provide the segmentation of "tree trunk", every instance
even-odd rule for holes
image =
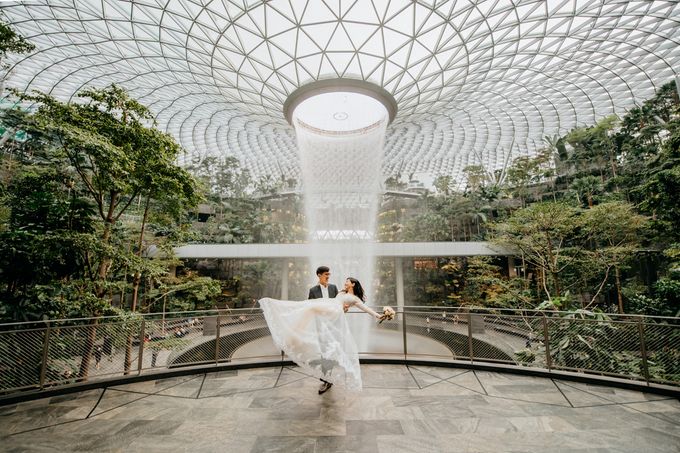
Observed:
[[[149,278],[145,278],[147,279],[144,279],[144,293],[141,306],[146,308],[147,310],[150,304],[149,300],[148,295],[150,291],[153,291],[154,287],[153,282]]]
[[[167,294],[163,296],[162,316],[162,330],[164,336],[166,332],[166,325],[165,316],[167,300]]]
[[[150,202],[150,197],[147,197],[145,208],[143,216],[140,234],[138,244],[138,256],[141,257],[142,253],[143,239],[145,231],[145,227],[147,222]],[[132,307],[131,311],[135,313],[138,300],[138,296],[139,288],[141,280],[141,274],[138,270],[135,274],[133,282],[133,294]]]
[[[105,219],[104,230],[101,240],[102,244],[109,244],[112,229],[115,223],[115,219],[114,214],[115,210],[115,206],[118,196],[118,192],[112,192],[109,208]],[[104,257],[101,261],[98,268],[97,275],[100,281],[105,280],[112,261],[110,257]],[[98,285],[97,292],[97,296],[101,298],[104,294],[103,285]]]
[[[547,296],[549,301],[552,301],[552,297],[548,289],[547,274],[546,270],[541,267],[537,269],[537,278],[538,282],[537,283],[542,286],[544,291]]]
[[[133,289],[132,300],[131,311],[134,312],[136,311],[138,300],[139,289],[141,281],[141,273],[138,271],[136,271],[133,278]]]
[[[94,318],[93,324],[86,326],[86,341],[82,355],[80,367],[78,376],[80,380],[85,381],[88,379],[90,364],[96,338],[98,320]]]
[[[123,274],[124,278],[124,283],[126,284],[122,287],[121,292],[121,305],[120,303],[121,308],[126,309],[127,309],[126,301],[125,299],[126,293],[127,279],[128,271],[128,267],[126,266]],[[131,241],[132,240],[128,241],[128,247],[127,252],[130,253],[131,249]]]
[[[147,221],[150,202],[150,196],[148,196],[146,202],[141,228],[138,245],[138,256],[142,256],[143,239],[145,231],[145,226]],[[137,307],[139,288],[141,280],[141,273],[137,270],[135,273],[133,280],[133,294],[131,311],[135,312]],[[132,364],[130,362],[132,354],[132,336],[130,333],[126,340],[125,363],[125,374],[128,374]]]
[[[554,281],[555,296],[558,297],[561,295],[561,291],[558,273],[555,269],[557,268],[557,264],[556,259],[553,253],[552,247],[552,243],[551,238],[549,233],[546,233],[547,247],[550,267],[549,271]],[[547,278],[547,275],[544,275],[544,278]]]
[[[131,370],[132,352],[132,346],[133,338],[132,333],[129,333],[126,338],[125,352],[124,365],[124,375],[129,375]]]
[[[616,283],[617,293],[618,306],[619,314],[623,314],[624,312],[623,302],[622,295],[621,287],[620,274],[620,270],[618,266],[614,266],[615,270],[615,279]]]
[[[616,166],[615,158],[616,157],[612,156],[612,153],[608,153],[609,161],[611,168],[612,172],[612,176],[615,178],[617,177],[617,173]]]
[[[98,267],[97,273],[97,277],[101,280],[105,280],[106,278],[111,261],[111,259],[107,257],[103,257]],[[112,224],[108,220],[105,224],[104,231],[101,241],[104,244],[108,244],[110,239]],[[103,294],[98,294],[99,297]]]
[[[121,309],[125,309],[127,308],[125,303],[126,291],[127,280],[127,276],[125,274],[125,284],[122,288],[120,294],[120,307]]]
[[[556,296],[559,297],[561,296],[561,288],[558,273],[553,271],[551,274],[554,280],[555,292]]]

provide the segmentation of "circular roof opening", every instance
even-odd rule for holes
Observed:
[[[315,129],[331,132],[346,132],[360,130],[387,119],[388,113],[384,105],[376,99],[362,94],[349,92],[333,92],[318,94],[308,98],[299,103],[293,112],[294,126],[298,120]]]
[[[283,113],[289,123],[295,127],[295,120],[299,120],[307,125],[320,130],[332,132],[346,132],[365,128],[385,119],[389,123],[395,118],[397,111],[397,103],[391,94],[382,88],[369,82],[353,79],[344,79],[326,79],[303,85],[290,94],[283,106]]]

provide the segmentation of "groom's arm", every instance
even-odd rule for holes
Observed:
[[[314,299],[316,298],[313,293],[314,287],[313,287],[309,289],[308,300]]]

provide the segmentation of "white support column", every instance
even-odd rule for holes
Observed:
[[[281,262],[281,300],[288,300],[289,280],[289,263],[288,259],[283,259]]]
[[[394,262],[395,269],[396,287],[396,293],[397,307],[403,310],[404,304],[404,291],[403,268],[402,257],[395,257]]]

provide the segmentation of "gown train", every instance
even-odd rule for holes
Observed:
[[[362,386],[357,347],[351,333],[343,308],[343,304],[356,307],[376,318],[380,316],[354,295],[340,293],[335,299],[318,299],[302,301],[287,301],[268,298],[264,298],[259,301],[275,345],[280,349],[303,370],[316,377],[335,384],[339,384],[351,390],[361,390]]]

